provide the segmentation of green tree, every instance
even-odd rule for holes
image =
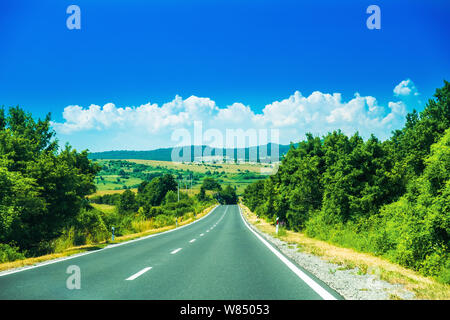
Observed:
[[[198,195],[197,196],[197,197],[199,201],[203,201],[207,200],[206,191],[205,193],[205,189],[202,185],[200,188],[200,191]]]
[[[1,217],[3,231],[0,236],[0,241],[7,243],[13,241],[22,249],[28,250],[33,253],[46,252],[49,241],[58,237],[63,229],[74,222],[81,209],[86,203],[85,196],[95,191],[94,177],[100,169],[87,158],[87,150],[79,153],[68,145],[58,153],[58,144],[54,133],[50,128],[50,114],[43,120],[35,121],[31,115],[18,107],[9,108],[8,116],[1,108],[0,117],[0,162],[3,193],[10,192],[18,197],[8,202],[3,201],[11,196],[5,196],[2,202]]]
[[[118,208],[120,213],[124,214],[125,213],[136,212],[138,209],[138,205],[136,200],[135,195],[131,190],[127,189],[120,195],[120,199]]]
[[[145,186],[141,189],[142,191],[138,195],[138,199],[139,205],[145,208],[151,206],[157,206],[161,205],[168,191],[177,191],[177,184],[175,180],[171,174],[166,174],[160,177],[153,178],[151,182],[145,184]]]
[[[164,204],[170,203],[174,203],[178,201],[178,197],[177,192],[173,191],[174,190],[170,190],[165,194]]]
[[[218,193],[220,203],[225,204],[236,204],[238,200],[235,189],[229,185],[222,190]]]
[[[349,138],[339,130],[326,135],[321,139],[308,134],[305,141],[300,142],[296,148],[293,144],[283,159],[277,173],[265,180],[249,186],[244,191],[243,200],[257,215],[273,220],[275,215],[286,221],[288,228],[305,231],[309,235],[351,247],[376,253],[428,275],[438,275],[445,282],[450,282],[449,238],[450,186],[449,177],[450,167],[449,147],[450,139],[450,83],[444,80],[444,86],[436,90],[434,99],[430,99],[422,112],[413,111],[407,115],[404,128],[394,131],[390,139],[381,142],[373,135],[365,142],[357,133]]]
[[[202,185],[205,190],[221,191],[221,186],[214,178],[210,177],[205,177],[203,180]]]

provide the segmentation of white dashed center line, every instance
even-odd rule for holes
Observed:
[[[170,253],[172,254],[175,254],[181,250],[183,249],[181,248],[179,248],[174,250]]]
[[[192,243],[197,240],[195,239],[193,239],[188,242]]]
[[[127,280],[133,280],[135,279],[144,273],[150,270],[151,268],[152,270],[152,267],[149,267],[145,268],[133,275],[126,279]]]

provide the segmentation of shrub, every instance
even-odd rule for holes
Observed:
[[[23,253],[19,252],[19,248],[15,246],[6,244],[1,244],[0,242],[0,263],[9,262],[25,258],[25,256]]]
[[[101,216],[101,212],[95,209],[88,210],[83,208],[78,216],[75,227],[75,234],[74,245],[82,245],[90,243],[94,243],[103,241],[109,238],[109,232]]]
[[[155,227],[155,228],[159,228],[174,224],[175,224],[175,217],[170,215],[160,214],[154,218],[153,223]]]
[[[443,283],[448,284],[450,284],[450,259],[447,258],[446,264],[443,266],[439,274],[438,280]]]

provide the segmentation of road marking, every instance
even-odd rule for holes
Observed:
[[[170,253],[172,254],[175,254],[181,250],[183,249],[181,248],[179,248],[174,250]]]
[[[200,233],[200,236],[204,236],[203,232],[201,235]]]
[[[136,279],[138,277],[151,269],[152,269],[152,267],[148,267],[146,268],[145,268],[133,275],[126,279],[126,280],[130,281]]]
[[[275,249],[264,239],[248,225],[243,216],[239,206],[239,210],[242,220],[247,228],[265,245],[293,272],[300,278],[310,287],[325,300],[337,300],[336,298],[323,288],[311,278],[296,266],[283,255]]]
[[[183,226],[166,231],[135,239],[133,240],[125,241],[121,243],[113,244],[101,249],[86,252],[72,255],[67,257],[62,258],[58,258],[50,260],[30,266],[21,267],[3,271],[0,272],[0,277],[37,268],[56,263],[78,258],[79,257],[100,252],[106,250],[121,246],[155,237],[172,232],[177,231],[190,226],[206,218],[214,212],[221,205],[216,205],[211,211],[201,218]]]
[[[77,258],[83,256],[100,252],[106,250],[114,248],[120,246],[125,245],[139,241],[145,240],[149,238],[155,237],[172,232],[177,231],[194,224],[204,219],[214,212],[220,205],[215,206],[210,212],[201,218],[183,226],[166,231],[151,235],[120,243],[114,244],[98,250],[95,250],[77,254],[62,258],[58,258],[50,260],[30,266],[21,267],[3,271],[0,272],[0,277],[24,271],[41,267],[48,265],[65,261]]]
[[[193,239],[188,242],[192,243],[197,240],[195,239]]]
[[[207,232],[211,231],[209,230],[205,231]]]

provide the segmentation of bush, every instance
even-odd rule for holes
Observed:
[[[135,194],[131,191],[127,189],[120,195],[120,199],[118,205],[118,209],[120,214],[125,214],[137,211],[139,207],[136,201]]]
[[[163,202],[165,203],[163,204],[174,203],[178,201],[178,197],[177,192],[173,191],[174,190],[169,190],[166,194]]]
[[[450,259],[447,259],[446,263],[442,268],[439,274],[438,280],[443,283],[448,284],[450,284]]]
[[[19,252],[19,248],[18,247],[6,244],[1,244],[0,242],[0,263],[9,262],[21,259],[25,259],[25,255],[23,253]]]
[[[161,215],[156,216],[154,219],[153,224],[156,227],[154,228],[159,228],[174,224],[175,224],[175,217],[170,215],[161,214]]]
[[[160,207],[151,207],[147,213],[146,218],[155,217],[164,213],[163,209]]]
[[[105,224],[101,216],[101,212],[95,209],[87,210],[89,209],[82,209],[79,215],[78,215],[75,227],[75,232],[74,245],[82,245],[92,243],[97,243],[105,240],[109,238],[110,233]]]
[[[89,201],[93,203],[99,204],[118,205],[120,201],[120,198],[121,194],[117,193],[115,194],[106,194],[102,196],[96,196],[89,198]]]

